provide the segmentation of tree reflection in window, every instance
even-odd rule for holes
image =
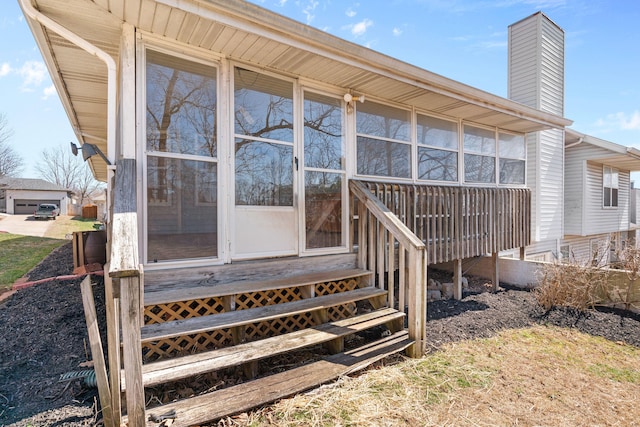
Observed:
[[[418,114],[417,118],[418,166],[418,179],[446,181],[458,181],[458,123],[424,115]]]
[[[272,206],[293,206],[293,83],[237,67],[234,72],[235,89],[234,96],[234,115],[236,139],[235,148],[235,197],[237,205]]]
[[[411,124],[409,111],[399,109],[371,102],[367,102],[357,106],[356,124],[357,132],[357,174],[367,175],[386,176],[405,178],[411,178],[411,151],[410,140]]]

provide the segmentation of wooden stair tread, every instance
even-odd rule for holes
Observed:
[[[239,365],[247,362],[259,360],[286,352],[318,344],[349,335],[389,322],[403,318],[405,314],[392,308],[385,308],[378,310],[341,320],[276,336],[223,348],[147,364],[143,365],[143,383],[145,387],[176,380],[216,370]],[[122,387],[124,391],[124,375],[122,381]]]
[[[169,286],[145,286],[144,305],[148,306],[173,302],[218,297],[246,293],[265,291],[290,287],[311,285],[321,283],[365,276],[372,273],[367,270],[355,268],[324,271],[318,271],[265,280],[245,280],[216,284],[207,283],[206,281],[200,282],[195,286],[182,283]]]
[[[176,414],[175,422],[171,425],[175,427],[196,425],[247,410],[313,388],[342,376],[355,372],[385,357],[403,350],[413,344],[406,331],[401,331],[361,347],[342,353],[330,356],[318,361],[286,371],[199,396],[148,409],[146,413],[158,415],[174,410]],[[158,426],[149,421],[147,426]]]
[[[190,335],[217,329],[224,329],[278,318],[327,308],[338,305],[375,297],[383,296],[387,294],[386,290],[373,287],[367,287],[350,291],[337,293],[277,304],[216,314],[146,325],[141,328],[141,342],[148,342],[179,336]]]

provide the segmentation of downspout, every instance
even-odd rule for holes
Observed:
[[[40,12],[31,4],[31,0],[18,0],[25,14],[30,18],[50,30],[74,44],[88,53],[97,57],[105,63],[108,72],[107,79],[107,155],[112,164],[115,163],[115,149],[116,145],[115,141],[116,131],[116,64],[112,57],[105,52],[51,19]],[[82,132],[76,131],[82,136]]]

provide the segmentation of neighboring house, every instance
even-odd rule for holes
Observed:
[[[120,348],[122,352],[129,426],[146,425],[144,387],[240,364],[249,380],[256,376],[261,359],[323,342],[333,356],[290,371],[250,381],[187,401],[153,409],[158,415],[176,409],[178,425],[196,424],[309,388],[405,348],[413,356],[421,356],[425,350],[427,265],[453,261],[459,298],[463,260],[491,253],[498,282],[497,253],[530,245],[532,224],[536,238],[560,237],[555,213],[530,215],[532,196],[536,206],[561,199],[562,191],[531,193],[526,184],[537,169],[553,167],[556,153],[527,160],[527,143],[547,146],[537,130],[560,135],[570,123],[561,112],[502,98],[377,53],[240,0],[131,0],[91,1],[19,0],[81,144],[94,144],[106,154],[112,166],[95,156],[88,160],[97,179],[108,183],[108,259],[106,279],[109,336],[123,339],[109,344],[111,395],[100,394],[106,425],[120,425]],[[392,335],[345,352],[345,335],[384,323]],[[151,362],[174,357],[165,367]]]
[[[101,221],[106,218],[107,213],[106,198],[106,189],[100,188],[89,194],[84,200],[84,204],[81,204],[79,200],[73,195],[69,207],[69,215],[83,215],[83,206],[91,205],[96,207],[97,215],[97,219]]]
[[[627,244],[635,244],[636,225],[634,220],[636,210],[635,201],[631,203],[633,198],[630,177],[631,172],[640,171],[640,150],[623,146],[591,136],[578,133],[572,130],[567,130],[565,136],[565,205],[564,236],[560,243],[560,254],[562,258],[584,262],[595,261],[601,263],[616,262],[617,253]]]
[[[33,214],[39,204],[44,203],[55,204],[59,206],[61,215],[67,215],[67,203],[69,199],[70,191],[57,185],[41,179],[0,177],[0,212],[5,212],[9,214]]]

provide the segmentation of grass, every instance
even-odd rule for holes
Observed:
[[[14,282],[25,274],[39,263],[54,249],[60,246],[66,242],[66,240],[9,234],[0,234],[0,292],[11,287]]]
[[[281,401],[276,404],[245,415],[240,423],[257,427],[270,425],[287,426],[388,426],[392,425],[427,426],[561,425],[566,426],[599,425],[636,425],[640,416],[640,365],[640,348],[617,343],[571,330],[554,327],[536,326],[531,328],[505,331],[494,338],[454,343],[420,360],[409,360],[372,370],[352,378],[343,378],[334,384]]]
[[[23,276],[45,258],[51,251],[67,242],[66,236],[76,231],[83,231],[94,230],[95,220],[89,220],[78,217],[62,216],[54,221],[49,221],[50,225],[44,237],[37,237],[8,234],[0,234],[0,293],[9,289],[15,281]]]
[[[88,231],[95,230],[94,225],[99,224],[99,222],[94,219],[86,219],[79,216],[60,216],[54,221],[50,221],[51,224],[46,233],[45,232],[45,237],[57,239],[65,239],[66,236],[76,231]]]

